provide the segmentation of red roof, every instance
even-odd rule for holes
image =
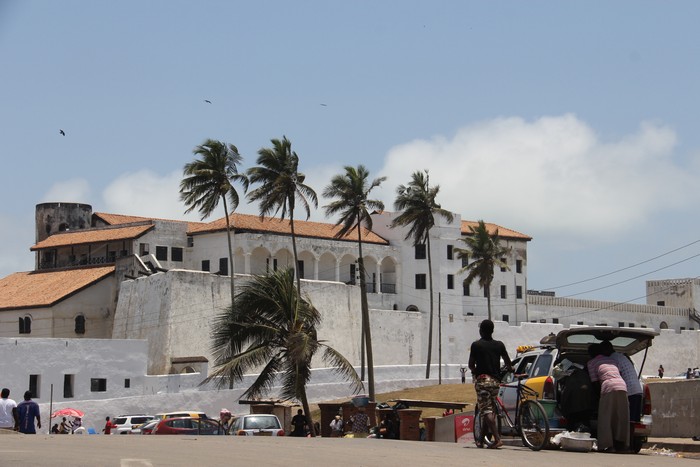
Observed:
[[[531,237],[511,229],[505,228],[496,224],[485,222],[486,228],[490,235],[494,235],[497,229],[499,237],[529,241],[533,239]],[[477,221],[473,221],[461,220],[461,233],[464,235],[471,235],[470,226],[475,228],[479,225]]]
[[[27,308],[49,307],[93,284],[113,274],[116,268],[112,266],[106,266],[88,267],[77,269],[53,270],[15,273],[0,280],[0,310]]]
[[[95,229],[80,230],[61,232],[54,234],[30,248],[31,251],[60,247],[84,244],[100,243],[113,241],[134,239],[139,237],[155,227],[152,223],[132,226],[99,228]]]

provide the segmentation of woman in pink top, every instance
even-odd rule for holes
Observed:
[[[592,344],[587,348],[591,359],[586,363],[591,381],[600,383],[600,397],[598,410],[597,443],[599,452],[623,452],[629,450],[629,410],[626,385],[624,380],[621,376],[616,362],[612,357],[604,355],[604,350],[600,344]]]

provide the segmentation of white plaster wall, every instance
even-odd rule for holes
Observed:
[[[39,375],[39,393],[38,402],[49,401],[51,396],[51,384],[53,384],[53,401],[64,400],[63,394],[64,374],[74,374],[74,397],[69,400],[96,399],[137,395],[142,394],[146,371],[146,341],[139,340],[69,339],[35,338],[0,338],[0,347],[3,357],[2,386],[10,388],[17,401],[21,400],[24,392],[29,389],[29,374]],[[107,378],[107,392],[91,392],[90,382],[91,378]],[[130,378],[130,388],[124,388],[124,381]]]
[[[560,324],[567,326],[579,324],[588,325],[606,324],[617,327],[620,323],[624,323],[624,327],[643,327],[659,329],[662,322],[666,323],[669,329],[679,331],[683,328],[689,330],[698,328],[698,324],[690,319],[691,309],[666,306],[647,305],[607,302],[605,301],[529,295],[528,300],[529,304],[528,315],[530,321],[536,321],[545,320],[550,323],[554,319],[558,319]]]

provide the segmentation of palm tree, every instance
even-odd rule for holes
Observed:
[[[362,164],[356,168],[349,166],[344,167],[346,174],[334,176],[328,186],[324,189],[323,197],[336,199],[325,207],[326,217],[341,214],[335,225],[337,226],[342,224],[342,228],[337,232],[336,237],[342,237],[355,228],[357,233],[359,255],[358,260],[360,275],[361,307],[362,319],[362,332],[361,347],[363,351],[366,345],[369,394],[370,400],[374,400],[375,395],[371,333],[367,297],[366,277],[362,249],[362,228],[363,224],[368,230],[372,230],[372,221],[369,210],[384,210],[384,205],[381,201],[368,199],[370,191],[381,184],[387,177],[375,178],[368,187],[367,182],[369,172]]]
[[[311,377],[311,360],[318,351],[323,349],[322,360],[339,375],[350,382],[352,391],[356,393],[363,389],[363,385],[351,363],[337,351],[317,338],[317,326],[321,320],[320,313],[309,300],[301,297],[294,285],[294,271],[290,267],[264,275],[253,276],[250,282],[240,286],[233,305],[215,318],[212,335],[212,353],[215,359],[215,368],[203,383],[212,382],[220,388],[243,379],[244,374],[259,370],[258,376],[241,397],[257,398],[267,393],[276,385],[281,386],[280,395],[283,399],[300,401],[307,416],[309,425],[313,427],[305,388]]]
[[[242,158],[239,154],[236,146],[208,138],[204,143],[196,147],[192,152],[200,158],[186,164],[183,171],[184,177],[180,184],[180,198],[188,208],[184,213],[188,213],[196,209],[200,212],[202,220],[210,216],[218,206],[219,201],[222,202],[226,221],[229,259],[231,266],[231,301],[234,297],[234,263],[231,233],[233,229],[229,215],[229,208],[232,214],[239,204],[239,196],[232,182],[241,182],[246,191],[248,187],[248,181],[246,175],[238,173],[237,165],[242,162]]]
[[[501,245],[497,228],[492,236],[488,230],[483,220],[479,220],[476,227],[470,226],[471,235],[458,239],[465,243],[467,248],[455,248],[455,252],[460,259],[469,259],[471,254],[472,262],[460,269],[459,273],[468,272],[464,282],[468,287],[478,277],[478,284],[484,289],[487,299],[488,319],[492,320],[490,289],[494,276],[494,267],[500,267],[509,270],[508,265],[502,260],[512,249]]]
[[[401,226],[409,226],[410,228],[404,239],[413,238],[413,247],[422,244],[426,245],[428,264],[430,317],[429,318],[428,347],[426,373],[426,379],[429,379],[432,353],[432,343],[434,311],[432,265],[430,241],[430,231],[435,224],[435,215],[439,216],[451,223],[453,219],[453,214],[443,208],[435,201],[439,190],[439,185],[430,188],[428,172],[417,171],[412,174],[411,180],[406,186],[401,185],[396,189],[397,196],[394,202],[394,208],[402,213],[392,221],[392,227]]]
[[[248,169],[249,182],[261,185],[248,194],[248,200],[259,203],[260,218],[280,212],[282,220],[289,214],[296,277],[298,293],[301,294],[299,268],[294,225],[294,212],[297,199],[305,209],[308,220],[310,216],[310,207],[309,202],[313,203],[314,207],[318,206],[317,196],[313,189],[304,184],[305,177],[303,173],[298,172],[298,163],[299,159],[296,153],[291,150],[291,143],[284,135],[282,139],[271,139],[273,148],[263,148],[258,151],[257,166]]]

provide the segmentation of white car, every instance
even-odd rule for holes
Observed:
[[[230,432],[232,435],[247,436],[284,436],[285,434],[281,424],[277,416],[270,414],[250,414],[237,417],[233,423]]]
[[[153,415],[139,414],[133,414],[129,415],[122,415],[113,418],[111,422],[112,426],[112,433],[117,434],[130,434],[139,426],[155,418]]]

